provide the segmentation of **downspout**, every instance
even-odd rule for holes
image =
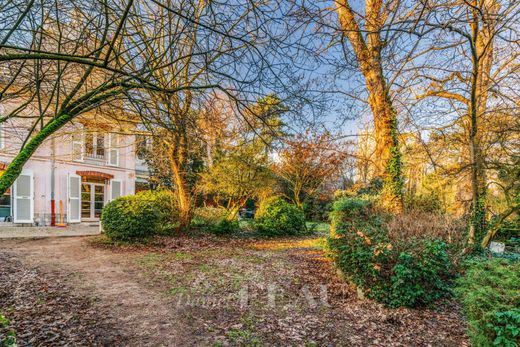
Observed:
[[[51,226],[55,226],[56,224],[55,211],[55,138],[53,135],[51,138]]]

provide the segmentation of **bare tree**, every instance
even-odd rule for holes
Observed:
[[[295,17],[303,21],[313,28],[313,34],[320,47],[313,52],[319,61],[333,68],[327,71],[335,82],[328,93],[336,93],[343,96],[348,100],[368,105],[372,119],[375,143],[373,163],[375,171],[374,175],[383,178],[385,185],[381,202],[388,209],[397,212],[403,211],[402,195],[403,181],[401,169],[398,122],[399,104],[396,100],[396,91],[401,90],[402,77],[407,67],[413,59],[415,50],[419,47],[421,37],[411,34],[414,24],[409,18],[416,13],[421,13],[424,7],[421,2],[401,1],[397,0],[356,2],[347,0],[338,0],[333,2],[323,1],[318,3],[305,1],[296,2],[299,10],[295,11]],[[309,47],[306,52],[313,50]]]
[[[29,1],[7,0],[0,3],[1,30],[0,35],[0,68],[2,75],[0,101],[6,111],[0,118],[0,122],[20,120],[30,129],[20,150],[0,179],[0,192],[4,192],[16,179],[25,163],[45,139],[78,116],[100,110],[103,104],[107,110],[116,106],[126,112],[131,99],[141,99],[145,92],[169,95],[168,98],[181,100],[180,104],[189,104],[190,93],[205,90],[220,90],[237,101],[261,95],[270,88],[269,78],[279,79],[283,72],[271,62],[274,53],[267,54],[261,48],[268,45],[270,37],[267,17],[273,13],[264,4],[253,2],[237,3],[155,0],[151,1],[137,0],[117,1],[95,0],[74,0],[66,2],[55,0]],[[172,52],[181,52],[171,56]]]
[[[411,79],[416,90],[418,80],[422,86],[422,92],[413,92],[417,100],[432,99],[437,100],[438,109],[448,108],[448,113],[444,120],[459,118],[451,123],[462,128],[464,134],[461,139],[467,149],[468,165],[471,187],[471,210],[468,244],[473,247],[477,236],[482,238],[486,223],[486,192],[488,185],[486,174],[486,145],[489,141],[490,125],[498,110],[513,110],[518,96],[510,92],[511,77],[518,74],[518,59],[520,55],[518,43],[514,44],[520,7],[517,2],[501,2],[493,0],[473,1],[427,2],[428,12],[419,22],[424,31],[433,30],[428,46],[424,46],[424,63],[416,66]],[[509,49],[507,56],[500,54],[505,49]]]

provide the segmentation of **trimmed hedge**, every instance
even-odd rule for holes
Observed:
[[[167,231],[172,230],[178,220],[178,211],[175,207],[174,198],[171,192],[165,191],[144,191],[134,195],[120,197],[108,203],[103,209],[101,217],[101,221],[104,231],[109,238],[116,241],[123,241],[132,242],[142,240],[153,235]]]
[[[450,287],[453,277],[451,264],[445,244],[443,240],[414,237],[402,240],[392,240],[385,226],[385,220],[389,217],[377,210],[370,201],[358,198],[341,198],[334,203],[331,215],[331,236],[329,240],[329,248],[336,264],[350,282],[363,292],[369,298],[381,302],[390,307],[414,307],[427,306],[439,299],[446,297],[450,294]]]
[[[303,211],[279,197],[273,197],[263,200],[255,216],[255,227],[258,233],[265,236],[275,236],[298,235],[307,233],[305,222],[305,217]]]
[[[506,259],[477,259],[469,262],[465,275],[457,280],[456,295],[464,307],[464,311],[468,322],[468,334],[474,346],[520,346],[520,262]]]

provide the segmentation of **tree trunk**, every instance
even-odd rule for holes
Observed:
[[[230,208],[229,211],[228,215],[226,216],[226,220],[229,221],[234,221],[236,218],[242,206],[242,204],[238,203]]]
[[[383,207],[393,212],[400,213],[403,209],[402,191],[403,187],[401,168],[401,159],[398,139],[396,114],[393,108],[390,96],[384,82],[384,76],[380,73],[376,74],[371,70],[367,75],[367,89],[369,92],[369,103],[374,119],[375,134],[376,146],[375,150],[376,158],[376,176],[383,178],[384,184],[383,192],[381,200]]]
[[[187,183],[186,172],[182,168],[183,160],[184,156],[174,149],[172,145],[168,144],[169,148],[169,152],[168,152],[171,170],[173,175],[173,179],[176,187],[175,194],[177,197],[179,212],[179,231],[185,231],[189,229],[193,215],[193,206],[191,193]]]
[[[500,227],[507,218],[515,212],[519,213],[520,209],[520,205],[516,204],[515,204],[508,209],[499,216],[497,221],[494,223],[493,227],[489,229],[484,237],[481,242],[481,246],[482,248],[486,248],[489,244],[491,240],[496,234],[500,228]]]
[[[383,206],[393,212],[401,212],[403,208],[401,166],[400,152],[398,140],[396,112],[393,107],[383,70],[381,53],[383,45],[380,35],[380,31],[383,25],[382,19],[382,1],[366,1],[365,29],[361,29],[348,0],[336,1],[336,6],[341,27],[344,31],[344,35],[348,38],[356,56],[360,70],[365,79],[365,83],[368,94],[368,101],[373,115],[376,145],[375,154],[375,175],[384,178],[384,187],[382,201]],[[366,43],[362,31],[368,32]]]
[[[493,39],[495,32],[496,15],[500,6],[496,0],[488,0],[483,2],[480,11],[474,10],[474,20],[472,24],[473,52],[473,66],[469,117],[470,121],[469,138],[469,146],[471,166],[471,181],[472,197],[471,216],[468,234],[468,246],[472,247],[477,243],[476,239],[484,236],[486,225],[486,194],[487,180],[485,170],[484,156],[482,152],[482,132],[479,126],[482,118],[486,116],[489,91],[492,83],[490,75],[493,62]]]

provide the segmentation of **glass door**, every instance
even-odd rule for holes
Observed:
[[[91,217],[91,184],[89,183],[83,182],[81,186],[82,187],[81,192],[81,218],[84,219],[90,219]]]
[[[86,182],[82,182],[82,192],[81,211],[81,215],[82,219],[91,220],[99,219],[101,215],[101,211],[104,205],[105,197],[105,184]]]
[[[92,202],[93,200],[92,209],[93,217],[91,218],[99,219],[101,216],[101,211],[104,205],[104,185],[97,184],[93,184],[93,190],[92,188],[93,196]]]

